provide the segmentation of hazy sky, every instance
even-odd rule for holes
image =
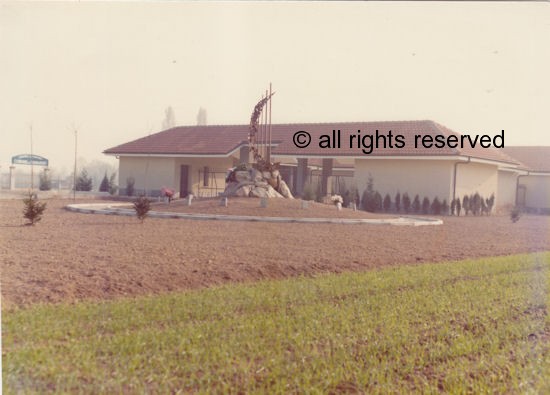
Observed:
[[[5,173],[13,155],[30,152],[30,124],[33,128],[34,153],[47,157],[52,167],[71,167],[74,156],[74,127],[78,128],[79,154],[89,159],[105,158],[102,150],[161,130],[165,107],[172,106],[179,125],[194,125],[199,107],[207,108],[208,124],[248,124],[253,107],[271,81],[276,92],[273,102],[273,123],[431,119],[462,133],[493,135],[505,129],[505,145],[550,145],[550,7],[548,3],[310,3],[154,2],[38,3],[0,2],[0,165]]]

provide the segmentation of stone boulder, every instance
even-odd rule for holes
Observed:
[[[263,198],[283,198],[293,199],[293,195],[285,182],[282,178],[278,170],[268,171],[260,171],[254,168],[245,170],[241,166],[238,170],[234,170],[228,175],[227,180],[226,187],[222,196],[254,197]]]

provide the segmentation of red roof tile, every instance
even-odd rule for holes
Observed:
[[[422,146],[415,147],[415,136],[436,135],[450,136],[455,134],[460,141],[460,135],[445,127],[432,121],[418,121],[351,122],[289,124],[273,124],[272,129],[273,155],[333,157],[344,156],[363,157],[394,156],[454,156],[459,155],[514,164],[518,163],[498,149],[477,147],[453,148],[426,148]],[[121,154],[208,155],[226,155],[248,141],[248,125],[212,125],[210,126],[187,126],[177,127],[108,149],[104,152],[108,154]],[[318,144],[321,135],[332,135],[333,130],[341,130],[341,147],[337,149],[320,148]],[[312,135],[312,143],[306,148],[297,148],[293,142],[293,134],[299,131],[306,131]],[[376,136],[377,129],[379,136],[385,136],[385,147],[383,137],[378,138],[379,145],[369,153],[367,146],[370,140],[366,135]],[[350,148],[350,135],[359,135],[364,143],[358,149],[356,145]],[[395,136],[402,134],[406,147],[397,148]],[[393,136],[391,147],[389,139],[390,130]],[[356,144],[358,139],[353,140]]]
[[[502,149],[506,154],[521,162],[523,168],[527,170],[538,172],[550,172],[550,146],[509,146]]]

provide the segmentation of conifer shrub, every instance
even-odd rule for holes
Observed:
[[[401,206],[401,195],[398,191],[395,197],[395,210],[398,214],[400,212]]]
[[[430,200],[426,197],[425,196],[422,202],[422,213],[425,214],[429,214],[430,208]]]
[[[92,190],[93,182],[92,178],[88,175],[88,173],[86,169],[82,169],[82,170],[76,181],[75,190],[78,191],[86,191],[88,192]]]
[[[378,212],[382,211],[383,205],[383,200],[381,195],[377,190],[374,195],[374,212]]]
[[[420,213],[421,209],[421,205],[419,195],[417,194],[414,199],[412,205],[412,211],[415,213]]]
[[[457,216],[460,216],[461,210],[462,208],[461,203],[459,198],[456,198],[456,210]]]
[[[36,194],[30,192],[28,197],[23,200],[24,208],[23,213],[25,218],[29,221],[28,225],[33,225],[41,220],[47,205],[46,202],[39,202]]]
[[[470,199],[468,195],[465,195],[463,198],[462,203],[462,207],[464,210],[464,214],[467,216],[469,214],[470,210]]]
[[[105,172],[104,176],[100,184],[99,191],[100,192],[108,192],[109,190],[109,180],[107,177],[107,173]]]
[[[403,195],[403,207],[406,213],[409,213],[411,206],[411,201],[409,196],[408,193],[405,192]]]
[[[373,181],[372,177],[369,177],[367,183],[367,187],[364,191],[361,198],[361,204],[362,208],[366,211],[373,212],[377,211],[377,206],[376,193],[374,190]]]
[[[449,215],[449,206],[446,199],[444,199],[441,205],[441,213],[446,216]]]
[[[438,198],[436,197],[435,197],[431,205],[431,212],[436,215],[440,215],[441,213],[441,204]]]
[[[470,197],[470,209],[475,216],[477,216],[481,214],[481,207],[482,209],[481,203],[482,199],[480,195],[476,192],[475,194]]]
[[[150,206],[150,202],[148,198],[144,195],[140,195],[133,203],[137,218],[143,223],[149,212],[151,207]]]

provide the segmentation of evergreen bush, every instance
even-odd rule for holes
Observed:
[[[361,204],[364,210],[371,212],[375,212],[377,208],[376,193],[374,190],[372,177],[369,177],[367,183],[367,187],[363,193],[361,200]]]
[[[409,213],[411,206],[411,201],[409,196],[408,193],[405,192],[403,195],[403,207],[405,211],[405,213]]]
[[[382,211],[383,205],[383,200],[381,195],[377,190],[374,195],[374,212],[378,212]]]
[[[133,205],[136,212],[137,217],[143,224],[143,222],[147,215],[150,210],[150,202],[148,198],[144,195],[140,195],[136,200]]]
[[[464,210],[464,215],[468,215],[470,211],[470,199],[468,195],[465,195],[463,198],[462,203],[462,207]]]
[[[425,196],[422,202],[422,213],[425,214],[429,214],[430,208],[430,200],[426,197]]]
[[[421,205],[419,197],[419,195],[417,194],[414,199],[412,205],[412,211],[415,213],[420,213],[421,209]]]
[[[449,206],[446,200],[447,199],[444,199],[441,205],[441,213],[446,216],[449,215]]]
[[[100,185],[99,190],[101,192],[108,192],[109,190],[109,179],[107,178],[107,174],[105,171],[104,177]]]
[[[441,204],[438,198],[436,197],[435,197],[431,205],[431,212],[436,215],[440,215],[441,213]]]
[[[24,217],[30,221],[27,225],[33,225],[41,220],[42,215],[46,208],[46,202],[39,202],[36,194],[30,193],[27,198],[23,199],[24,209],[23,211]]]
[[[398,214],[400,212],[401,204],[401,195],[398,191],[395,197],[395,210]]]
[[[82,170],[76,181],[75,190],[78,191],[88,191],[88,192],[92,190],[93,182],[86,169],[82,169]]]

